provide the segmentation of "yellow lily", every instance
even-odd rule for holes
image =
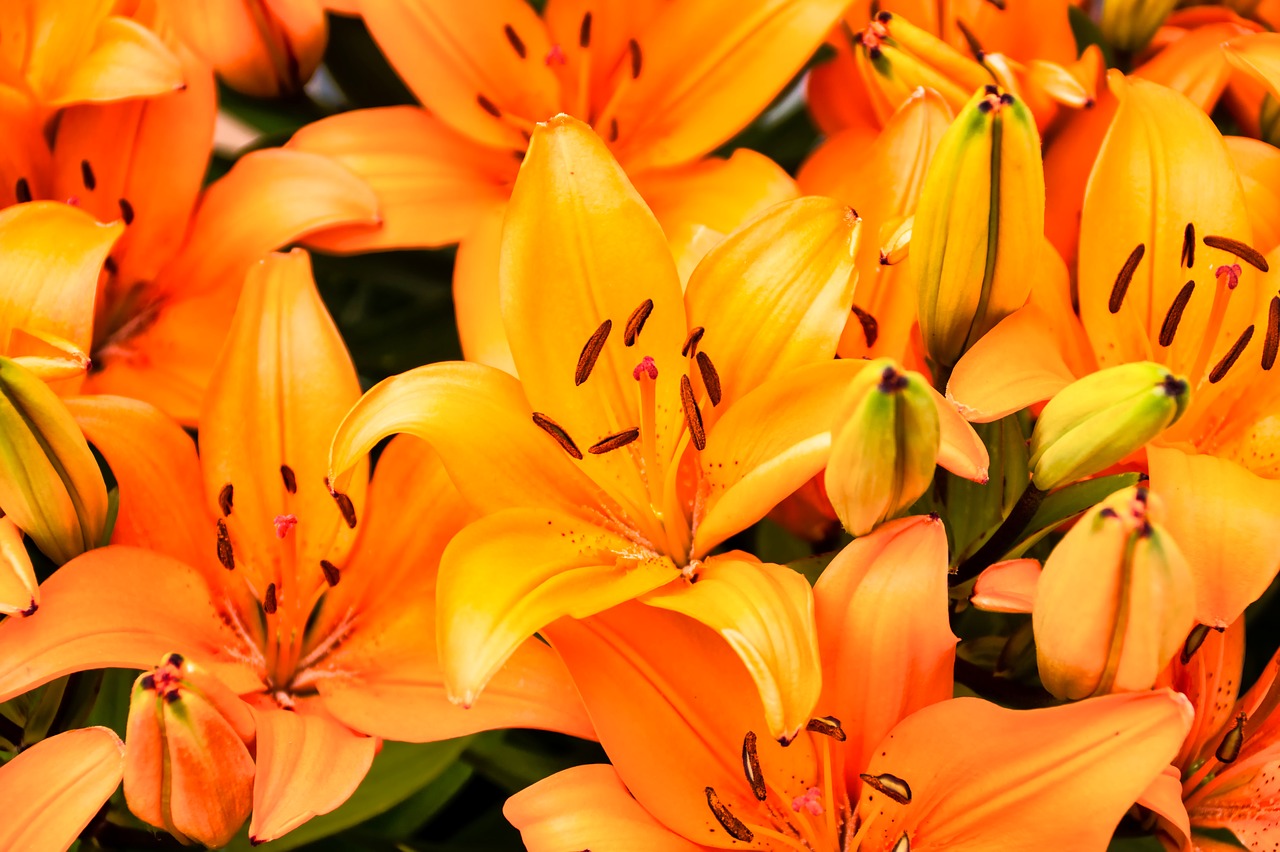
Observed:
[[[342,803],[361,781],[381,737],[415,741],[442,739],[491,727],[529,726],[591,736],[564,669],[545,645],[533,641],[518,648],[478,707],[466,713],[445,701],[432,638],[436,565],[444,545],[469,516],[432,450],[404,439],[389,447],[366,495],[365,467],[336,503],[325,488],[325,454],[329,437],[360,390],[348,354],[314,287],[306,254],[271,255],[251,272],[201,416],[200,454],[182,428],[145,403],[113,397],[85,397],[68,402],[82,428],[107,461],[120,484],[120,507],[112,544],[68,562],[42,585],[39,616],[0,622],[0,701],[70,672],[103,667],[149,668],[164,660],[151,679],[179,698],[195,676],[185,665],[196,664],[222,684],[230,697],[217,700],[236,737],[201,714],[196,728],[166,747],[184,773],[158,802],[155,783],[135,785],[128,797],[141,816],[185,833],[193,829],[191,791],[216,800],[194,803],[217,813],[217,796],[252,732],[254,753],[252,839],[267,841]],[[160,752],[154,729],[139,723],[139,761]],[[239,824],[211,817],[200,831],[234,833]],[[143,682],[136,703],[156,700]],[[190,746],[194,742],[220,750],[212,756]],[[206,687],[200,700],[216,700]]]

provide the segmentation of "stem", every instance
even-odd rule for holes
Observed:
[[[1026,529],[1048,492],[1041,490],[1029,483],[1010,513],[993,535],[971,556],[959,565],[956,572],[952,577],[952,585],[964,582],[977,576],[985,568],[998,561],[1013,548],[1022,537]]]

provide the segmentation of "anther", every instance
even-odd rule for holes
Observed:
[[[982,62],[985,57],[985,52],[979,40],[967,24],[958,18],[956,18],[955,23],[972,54],[977,62]]]
[[[624,345],[630,347],[634,345],[653,309],[654,304],[652,299],[645,299],[632,313],[627,321],[624,332]]]
[[[509,24],[504,26],[504,33],[512,48],[522,60],[527,57],[527,48],[513,27]]]
[[[1145,244],[1139,244],[1129,255],[1116,278],[1110,297],[1108,307],[1111,314],[1118,313],[1122,306],[1125,295],[1139,264],[1145,254]]]
[[[234,491],[232,483],[227,483],[221,489],[217,498],[220,511],[224,517],[228,516],[232,513],[233,507],[233,497]]]
[[[284,486],[287,492],[291,494],[296,493],[297,488],[296,475],[289,465],[280,465],[280,471]]]
[[[217,520],[217,554],[219,561],[226,570],[233,570],[235,566],[233,548],[226,523],[222,518]]]
[[[297,526],[298,520],[296,516],[292,514],[284,514],[282,515],[277,515],[273,520],[277,538],[282,539],[286,538],[291,531]]]
[[[694,327],[689,333],[681,349],[681,355],[684,357],[689,357],[697,352],[697,347],[705,332],[705,327]]]
[[[651,380],[656,380],[658,376],[658,371],[654,359],[650,356],[644,356],[633,370],[633,378],[638,381],[645,375]]]
[[[580,386],[588,379],[604,346],[612,327],[612,320],[606,319],[589,338],[581,351],[577,364],[574,377],[575,386]]]
[[[998,87],[993,84],[986,84],[984,88],[984,94],[990,96],[998,95],[999,91]]]
[[[609,126],[609,135],[608,142],[615,142],[618,140],[620,132],[618,122],[616,118],[611,116]]]
[[[847,738],[839,719],[833,716],[811,718],[806,727],[809,732],[816,733],[833,738],[838,742],[844,742]]]
[[[640,430],[635,427],[610,435],[589,447],[588,452],[594,455],[603,454],[630,444],[639,438]]]
[[[355,528],[357,521],[357,517],[353,503],[349,496],[344,493],[331,490],[330,492],[345,522],[349,528]]]
[[[1204,642],[1207,635],[1211,628],[1207,625],[1203,624],[1197,624],[1190,632],[1185,642],[1181,655],[1181,662],[1183,666],[1187,665]]]
[[[497,118],[502,118],[502,113],[498,106],[485,96],[482,94],[477,95],[477,103],[484,111]]]
[[[1242,242],[1226,237],[1209,235],[1204,237],[1202,241],[1207,246],[1225,251],[1241,259],[1263,272],[1269,271],[1269,265],[1262,253]]]
[[[695,448],[700,451],[705,449],[706,437],[701,414],[694,397],[691,383],[687,374],[683,374],[681,378],[681,396],[686,422]]]
[[[584,49],[589,48],[591,40],[592,20],[593,19],[592,12],[588,11],[584,15],[580,24],[579,39],[579,46]]]
[[[904,832],[902,836],[891,852],[910,852],[910,843],[908,835]],[[992,4],[1003,10],[1003,0],[987,0]]]
[[[877,12],[876,19],[878,23],[885,24],[889,23],[892,19],[892,13],[885,11]]]
[[[1184,240],[1181,255],[1181,261],[1182,265],[1189,269],[1194,268],[1195,250],[1195,227],[1193,223],[1188,222],[1184,230]]]
[[[1217,383],[1225,377],[1248,345],[1254,332],[1254,325],[1249,325],[1230,349],[1208,375],[1210,383]]]
[[[907,782],[902,779],[887,773],[877,775],[861,774],[860,777],[866,784],[899,804],[910,804],[912,797],[911,790]]]
[[[640,75],[642,68],[642,54],[640,46],[637,40],[633,38],[629,40],[628,46],[630,59],[630,65],[631,75],[633,79],[637,79]]]
[[[274,582],[268,585],[264,596],[263,605],[263,610],[268,614],[274,614],[277,610],[276,585]]]
[[[874,316],[854,304],[852,311],[862,327],[867,347],[873,346],[878,338],[878,322]]]
[[[113,257],[108,256],[104,262],[104,268],[108,273],[113,275],[118,272],[118,265]]]
[[[135,213],[133,206],[126,198],[119,198],[118,203],[121,213],[122,219],[125,225],[130,225],[134,221]]]
[[[1247,720],[1247,714],[1241,713],[1237,716],[1235,726],[1226,733],[1215,752],[1215,756],[1219,762],[1226,764],[1234,762],[1239,756],[1244,740],[1244,727]]]
[[[87,190],[92,191],[96,188],[96,177],[88,160],[82,160],[80,164],[82,180],[83,184]]]
[[[1173,342],[1185,309],[1194,290],[1195,281],[1188,281],[1181,289],[1171,304],[1164,318],[1159,335],[1159,345],[1168,348]]]
[[[340,582],[341,576],[340,570],[331,562],[327,560],[320,560],[320,564],[325,580],[330,587],[335,586]]]
[[[1269,371],[1274,366],[1280,346],[1280,296],[1272,296],[1269,307],[1267,332],[1264,342],[1261,363],[1262,369]]]
[[[739,819],[735,816],[725,804],[720,800],[713,787],[707,786],[705,790],[708,806],[714,816],[724,830],[733,838],[742,842],[751,842],[754,838],[753,832]]]
[[[532,412],[532,419],[535,424],[549,434],[561,447],[567,453],[575,459],[581,460],[583,455],[567,432],[553,420],[545,415],[538,412]]]
[[[698,351],[696,355],[696,361],[705,387],[712,405],[716,406],[720,403],[722,396],[722,390],[718,373],[708,355],[703,351]]]
[[[744,738],[742,749],[742,757],[744,773],[755,797],[759,801],[764,801],[767,797],[767,788],[763,777],[757,749],[757,737],[754,731],[748,731]]]
[[[30,202],[33,198],[29,182],[25,177],[21,177],[16,181],[15,193],[16,199],[18,203],[23,203]]]

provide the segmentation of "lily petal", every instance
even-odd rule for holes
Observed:
[[[138,22],[121,16],[110,16],[98,25],[91,48],[61,81],[58,89],[47,102],[54,107],[93,101],[99,102],[162,94],[180,89],[184,81],[181,62],[159,37]]]
[[[499,278],[502,233],[506,214],[506,203],[495,205],[480,215],[476,226],[459,244],[453,273],[453,298],[460,342],[465,360],[485,364],[514,375],[516,370],[502,317]]]
[[[1042,569],[1039,560],[1024,558],[995,563],[983,571],[976,580],[970,602],[979,609],[992,612],[1028,614],[1032,613]]]
[[[1186,696],[1196,710],[1195,722],[1174,764],[1178,766],[1189,766],[1202,755],[1216,751],[1225,730],[1234,723],[1245,651],[1245,626],[1243,620],[1238,620],[1223,631],[1210,630],[1189,661],[1183,662],[1183,654],[1175,658],[1166,674],[1169,686]],[[1255,686],[1263,682],[1265,675]]]
[[[1182,800],[1182,791],[1181,774],[1176,766],[1169,766],[1158,776],[1137,800],[1137,804],[1152,811],[1159,818],[1161,834],[1168,837],[1177,849],[1186,852],[1191,849],[1191,828],[1190,819]]]
[[[1225,140],[1244,190],[1255,246],[1266,255],[1280,243],[1280,150],[1260,140],[1229,135]]]
[[[1161,84],[1181,93],[1206,113],[1212,112],[1231,75],[1230,49],[1222,49],[1223,43],[1254,31],[1250,28],[1233,22],[1223,22],[1194,28],[1133,71],[1133,75]]]
[[[39,742],[0,767],[0,794],[10,805],[9,816],[0,827],[0,847],[8,849],[56,850],[69,848],[119,786],[124,766],[124,745],[112,731],[102,726],[69,731]]]
[[[984,483],[988,482],[990,460],[989,453],[981,438],[960,411],[956,404],[934,389],[930,388],[939,418],[940,439],[937,464],[957,475],[975,482]]]
[[[1233,767],[1233,771],[1224,771],[1194,794],[1186,803],[1192,824],[1197,827],[1229,829],[1236,838],[1249,849],[1264,849],[1280,840],[1280,809],[1276,804],[1280,795],[1280,755],[1274,747],[1270,755],[1261,759],[1243,777],[1239,770],[1245,767]]]
[[[542,780],[509,798],[503,808],[503,814],[521,833],[522,839],[529,852],[558,852],[567,848],[610,849],[619,852],[696,852],[703,848],[686,840],[668,829],[641,806],[626,788],[613,766],[595,764],[573,767]]]
[[[39,607],[39,591],[32,563],[23,543],[23,533],[8,518],[0,517],[0,614],[11,616],[34,614]]]
[[[947,398],[954,402],[963,416],[971,422],[989,423],[1049,398],[1076,380],[1055,344],[1055,337],[1049,317],[1038,306],[1028,305],[1003,320],[962,356],[952,373],[947,389]]]

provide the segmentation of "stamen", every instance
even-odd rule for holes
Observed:
[[[589,48],[591,40],[592,18],[593,20],[592,12],[588,11],[584,14],[580,25],[579,40],[579,46],[584,49]]]
[[[640,437],[640,429],[634,427],[611,435],[601,440],[589,448],[588,452],[595,455],[603,454],[630,444]]]
[[[96,189],[96,177],[88,160],[82,160],[80,164],[82,180],[83,184],[87,190],[92,191]]]
[[[218,519],[217,524],[217,555],[222,566],[228,570],[233,570],[235,566],[233,549],[226,523],[223,519]]]
[[[33,198],[29,182],[26,177],[20,177],[16,183],[15,192],[17,203],[23,203],[30,202]]]
[[[590,337],[581,351],[575,371],[575,386],[580,386],[588,379],[604,346],[612,327],[612,320],[606,319]]]
[[[642,54],[640,46],[637,40],[633,38],[629,40],[628,45],[630,60],[631,77],[636,80],[640,75],[642,68]]]
[[[1181,261],[1182,265],[1189,269],[1194,268],[1195,246],[1195,227],[1193,223],[1188,222],[1184,230],[1184,241],[1181,254]]]
[[[298,525],[298,520],[296,516],[292,514],[284,514],[275,516],[273,523],[276,532],[277,538],[283,539]]]
[[[985,57],[985,52],[980,42],[970,27],[957,17],[955,23],[976,61],[981,63]]]
[[[233,497],[234,491],[232,483],[227,483],[220,491],[218,497],[218,502],[219,508],[224,517],[228,516],[232,513],[233,507]]]
[[[705,327],[696,327],[689,332],[686,340],[682,346],[681,353],[682,357],[689,357],[697,352],[697,347],[705,332]]]
[[[1211,628],[1207,625],[1203,624],[1197,624],[1190,632],[1185,642],[1181,655],[1181,662],[1184,666],[1188,664],[1205,640]]]
[[[347,524],[349,528],[354,528],[357,523],[357,519],[353,503],[348,495],[343,493],[331,490],[331,495],[335,501],[344,520]]]
[[[767,797],[767,790],[765,781],[763,777],[757,750],[757,737],[754,731],[748,731],[744,738],[742,749],[742,757],[744,773],[755,797],[759,801],[765,801]]]
[[[477,94],[477,104],[485,111],[496,118],[502,118],[502,112],[496,104],[482,94]]]
[[[1237,716],[1235,726],[1225,734],[1214,755],[1220,763],[1229,764],[1235,761],[1239,756],[1244,740],[1244,727],[1248,717],[1245,713],[1241,713]]]
[[[280,471],[285,489],[291,494],[296,493],[297,488],[295,472],[287,465],[281,465]]]
[[[871,787],[899,804],[910,804],[912,797],[911,789],[905,780],[887,773],[879,775],[860,774],[860,778]]]
[[[619,137],[619,126],[616,118],[611,118],[609,122],[609,131],[608,142],[616,142]]]
[[[686,421],[694,446],[700,451],[705,450],[706,437],[701,414],[694,397],[691,383],[687,374],[681,376],[681,397]]]
[[[581,452],[566,431],[550,418],[538,412],[533,412],[532,419],[535,424],[549,434],[561,447],[567,453],[576,460],[581,460],[583,457]]]
[[[1280,296],[1273,296],[1270,302],[1267,332],[1264,342],[1261,364],[1263,370],[1271,370],[1275,363],[1280,346]]]
[[[1242,242],[1226,237],[1209,235],[1203,238],[1204,245],[1226,251],[1243,260],[1263,272],[1269,271],[1269,265],[1262,253]]]
[[[704,351],[698,351],[695,357],[709,398],[713,406],[717,406],[722,399],[722,389],[718,374],[709,356]]]
[[[878,322],[874,316],[854,304],[852,311],[862,327],[867,347],[873,346],[878,338]]]
[[[340,582],[341,577],[340,570],[332,563],[327,560],[320,560],[320,565],[326,581],[330,587],[335,586]]]
[[[834,739],[839,742],[845,742],[847,738],[839,719],[833,716],[811,718],[806,727],[809,732],[821,734]]]
[[[1240,337],[1209,374],[1209,383],[1217,383],[1224,378],[1238,359],[1250,341],[1255,327],[1251,325],[1244,330]]]
[[[524,43],[515,30],[509,23],[504,26],[504,33],[508,41],[514,50],[521,59],[525,59],[527,54],[527,49]]]
[[[118,272],[118,265],[113,257],[108,256],[104,262],[104,269],[109,273],[113,275]]]
[[[645,299],[632,313],[628,319],[624,332],[624,345],[630,347],[634,345],[653,309],[654,304],[652,299]]]
[[[754,833],[721,802],[713,787],[707,786],[705,790],[708,805],[713,815],[725,831],[734,839],[744,842],[751,842],[754,838]]]
[[[130,225],[134,221],[135,213],[131,203],[127,199],[119,198],[118,203],[121,213],[122,219],[125,225]]]
[[[1125,295],[1138,266],[1145,253],[1145,244],[1139,244],[1130,254],[1123,265],[1115,281],[1108,305],[1110,313],[1115,314],[1121,309]]]
[[[277,610],[276,585],[274,582],[268,585],[264,596],[263,607],[264,611],[268,614],[274,614]]]
[[[1181,289],[1171,304],[1162,324],[1159,336],[1159,345],[1168,348],[1173,342],[1185,309],[1194,290],[1195,281],[1188,281]]]

